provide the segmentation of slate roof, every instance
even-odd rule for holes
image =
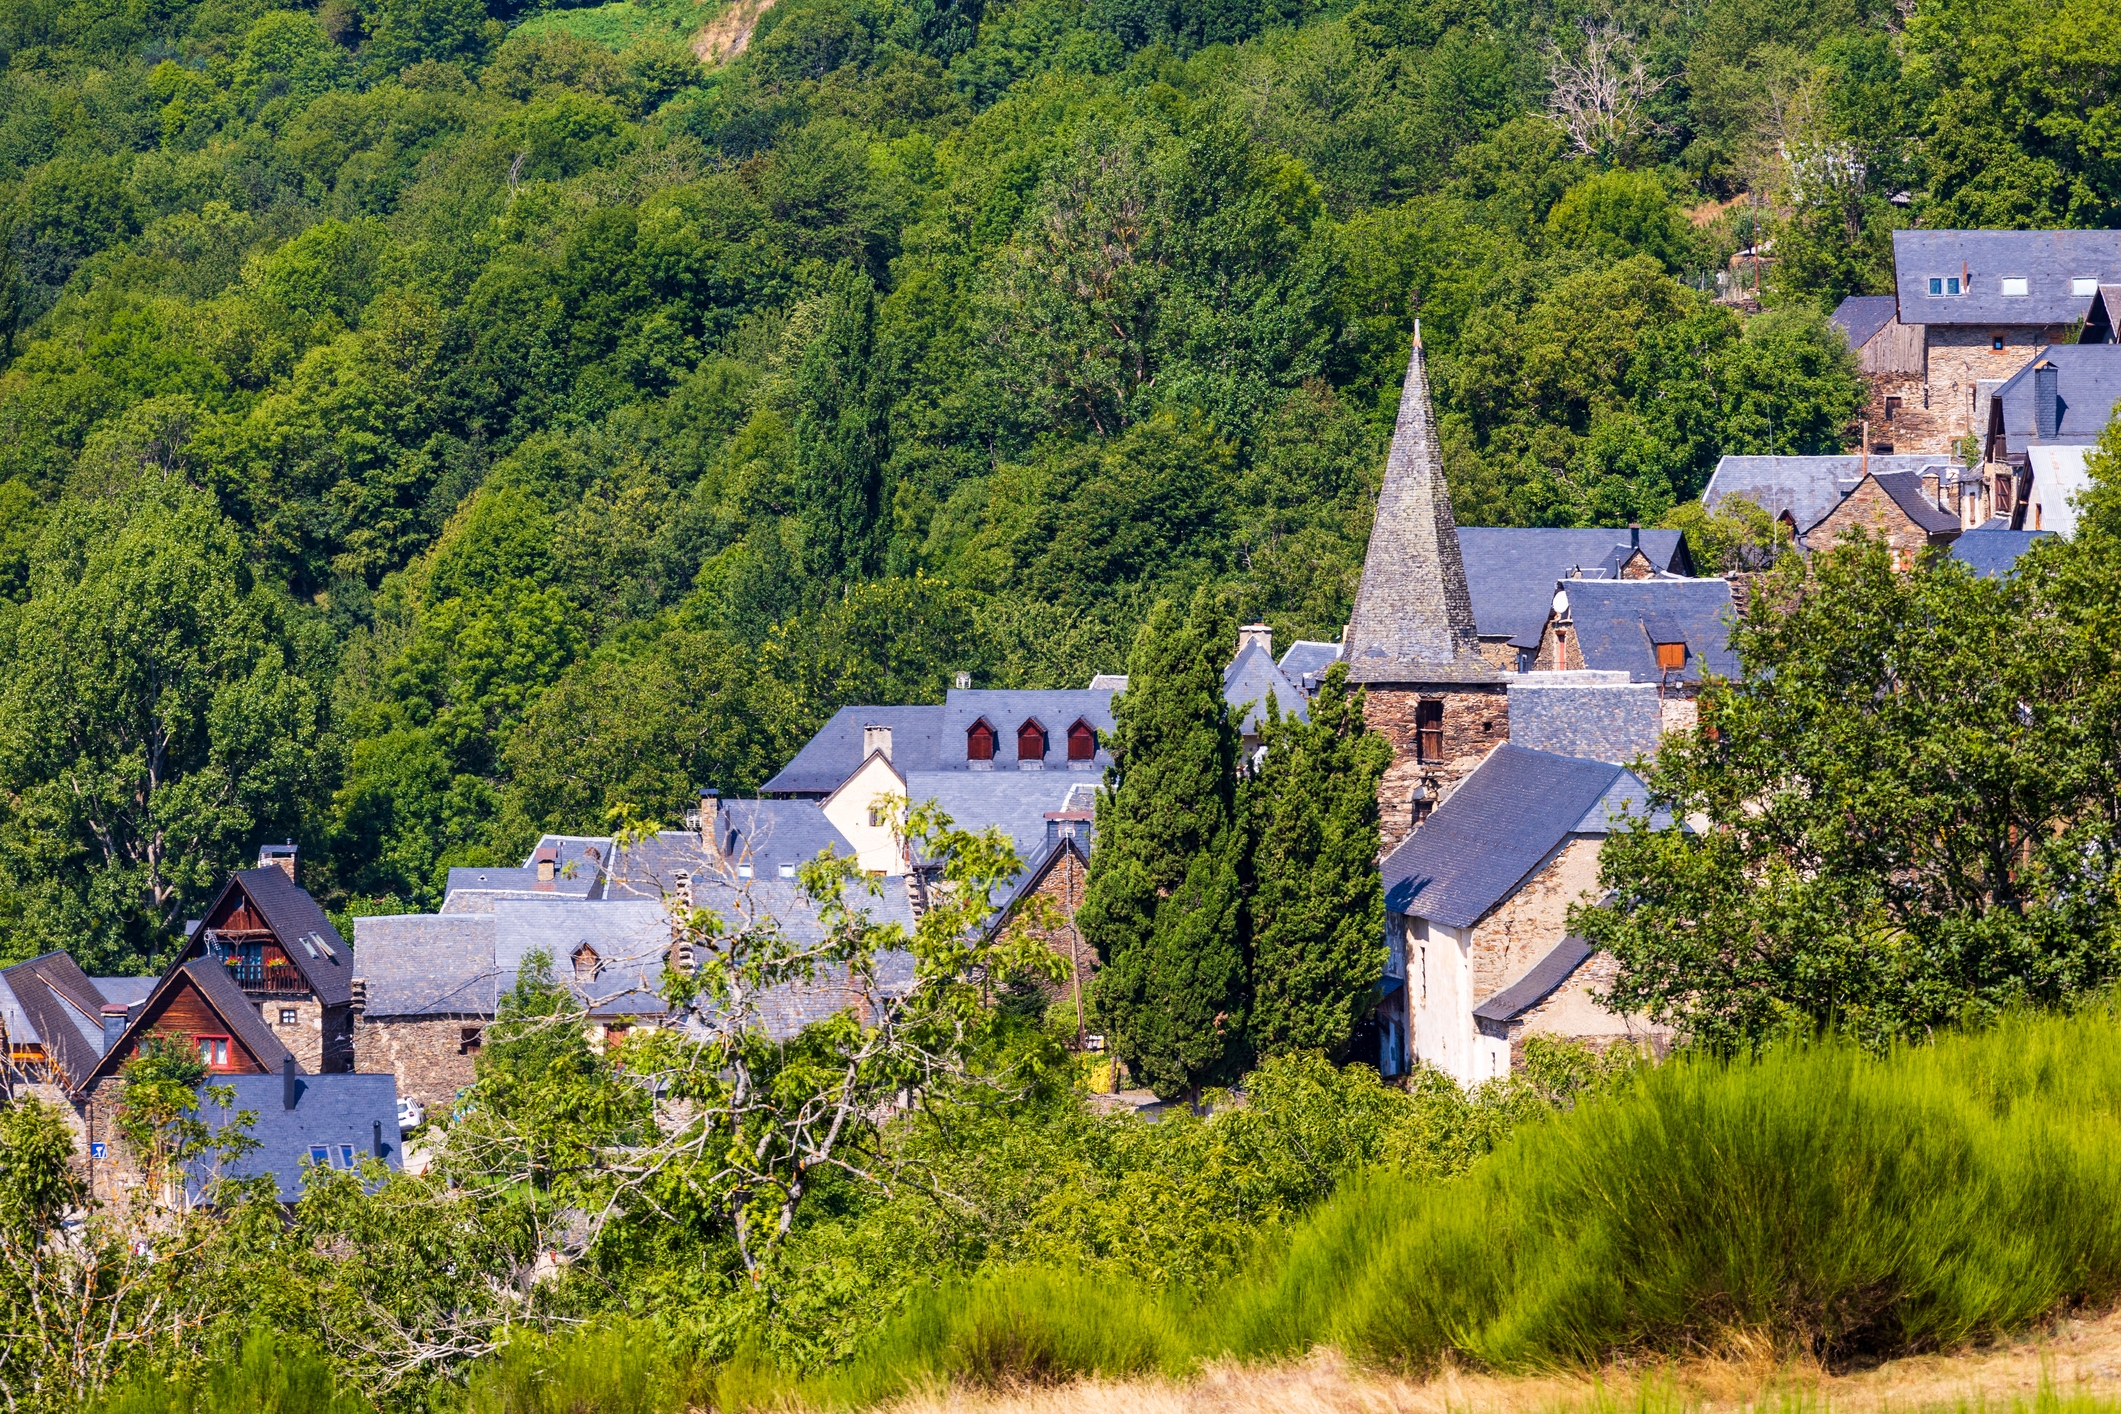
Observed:
[[[357,971],[366,985],[366,1016],[492,1015],[502,986],[494,959],[494,914],[484,913],[360,917],[355,920]]]
[[[1470,927],[1513,893],[1572,833],[1604,833],[1612,806],[1607,797],[1626,770],[1619,765],[1552,755],[1503,743],[1382,864],[1386,908],[1392,912],[1426,918],[1449,927]]]
[[[1443,474],[1419,329],[1417,324],[1361,579],[1342,650],[1353,682],[1494,682],[1500,675],[1483,659],[1447,485]]]
[[[1115,729],[1111,705],[1114,693],[1103,689],[1016,691],[967,689],[948,692],[934,770],[966,771],[970,765],[966,756],[967,733],[979,720],[985,720],[999,733],[992,765],[997,771],[1017,765],[1017,729],[1025,720],[1037,720],[1047,733],[1047,753],[1043,760],[1049,769],[1068,766],[1066,731],[1078,720],[1084,720],[1098,732],[1100,744],[1093,763],[1100,769],[1112,763],[1104,743]],[[902,776],[929,768],[899,758],[894,750],[893,764]]]
[[[892,728],[892,759],[901,771],[936,769],[945,708],[938,705],[911,706],[853,706],[841,708],[762,789],[764,795],[827,795],[853,774],[866,758],[863,747],[865,725],[880,725]]]
[[[1240,729],[1243,734],[1257,734],[1267,717],[1267,700],[1270,693],[1282,715],[1306,719],[1306,696],[1303,689],[1286,675],[1267,651],[1256,642],[1248,642],[1223,673],[1224,697],[1230,707],[1244,712]]]
[[[292,1055],[261,1017],[257,1004],[246,997],[224,963],[210,957],[195,957],[181,961],[161,977],[146,1002],[131,1009],[125,1029],[115,1044],[103,1051],[91,1070],[76,1085],[84,1090],[88,1083],[116,1071],[115,1057],[125,1049],[126,1042],[137,1038],[159,1000],[189,979],[236,1042],[262,1066],[276,1075]]]
[[[504,899],[496,902],[493,933],[494,963],[497,973],[516,974],[531,951],[543,951],[550,959],[555,978],[571,986],[592,1007],[605,1006],[629,990],[651,993],[660,986],[671,938],[669,919],[659,901],[636,899],[584,902],[556,899]],[[595,950],[599,964],[593,980],[580,979],[572,963],[578,951],[585,947]],[[652,997],[646,1013],[667,1010],[660,997]]]
[[[2073,345],[2054,345],[1994,391],[1991,399],[2002,407],[2006,454],[2021,454],[2034,445],[2084,445],[2097,443],[2121,396],[2121,344]],[[2059,395],[2057,429],[2053,436],[2038,436],[2036,418],[2035,373],[2042,362],[2054,365]]]
[[[1738,495],[1757,504],[1773,518],[1786,513],[1800,532],[1824,519],[1861,480],[1867,460],[1860,455],[1807,457],[1726,455],[1721,459],[1701,497],[1705,508],[1714,511],[1725,496]],[[1947,463],[1949,458],[1939,455],[1914,456],[1872,455],[1867,459],[1870,472],[1912,471]]]
[[[232,891],[239,891],[247,897],[279,941],[285,953],[323,1006],[346,1005],[350,1000],[351,952],[316,901],[276,865],[235,872],[203,916],[212,919]],[[195,956],[208,945],[205,939],[195,934],[187,949]]]
[[[2008,577],[2013,571],[2017,560],[2037,540],[2053,536],[2054,532],[2010,530],[2006,521],[1999,527],[1992,523],[2003,519],[1998,517],[1978,528],[1963,534],[1951,544],[1950,555],[1968,565],[1978,576],[1989,578]]]
[[[391,1169],[402,1168],[402,1136],[398,1125],[396,1083],[393,1075],[346,1073],[297,1077],[295,1107],[285,1108],[285,1077],[276,1074],[218,1077],[212,1083],[233,1089],[233,1103],[223,1108],[202,1093],[194,1115],[214,1128],[233,1123],[243,1111],[255,1115],[243,1131],[259,1143],[257,1148],[219,1167],[221,1178],[275,1177],[282,1203],[292,1203],[301,1197],[303,1169],[309,1165],[312,1145],[327,1146],[332,1167],[342,1163],[339,1145],[353,1145],[355,1164],[375,1155]],[[187,1192],[196,1202],[213,1174],[206,1161],[193,1164],[187,1180]],[[379,1126],[382,1153],[375,1154]]]
[[[1279,661],[1280,670],[1291,682],[1296,684],[1308,695],[1314,695],[1326,671],[1339,659],[1340,644],[1299,640],[1290,645]]]
[[[1924,494],[1920,475],[1909,471],[1873,472],[1872,479],[1918,527],[1929,534],[1956,534],[1962,529],[1957,513],[1940,508]]]
[[[555,896],[588,899],[601,892],[603,882],[601,874],[575,878],[556,877],[550,880],[539,881],[535,866],[519,868],[483,867],[454,867],[449,869],[443,910],[449,912],[490,911],[494,899],[501,897],[526,897]]]
[[[1851,349],[1859,349],[1896,318],[1898,301],[1895,296],[1869,296],[1853,295],[1845,298],[1830,317],[1830,322],[1843,332]]]
[[[151,993],[159,978],[155,976],[133,976],[129,977],[96,977],[89,979],[107,1002],[121,1004],[131,1007],[143,1003]]]
[[[999,825],[1015,842],[1019,857],[1028,862],[1044,851],[1047,844],[1046,813],[1063,810],[1071,789],[1086,779],[1093,783],[1099,778],[1088,773],[998,770],[991,772],[926,772],[906,776],[908,799],[916,803],[932,799],[962,828],[975,829]]]
[[[851,858],[857,851],[825,816],[820,802],[810,798],[779,799],[722,801],[720,809],[720,845],[727,863],[711,858],[699,836],[689,831],[666,831],[623,852],[616,863],[609,893],[612,899],[658,899],[677,890],[679,873],[689,874],[700,888],[734,867],[749,865],[756,880],[779,879],[783,865],[799,867],[825,851]]]
[[[1656,580],[1632,581],[1572,580],[1563,585],[1577,642],[1587,669],[1626,671],[1634,682],[1661,682],[1668,678],[1657,666],[1655,642],[1683,641],[1688,647],[1686,667],[1669,681],[1699,682],[1704,669],[1729,678],[1738,675],[1739,664],[1727,641],[1733,616],[1729,583],[1719,579]]]
[[[2086,277],[2105,284],[2121,281],[2121,231],[1902,230],[1893,232],[1899,317],[1903,323],[1930,325],[2065,325],[2085,318],[2093,293],[2073,294],[2073,280]],[[1932,277],[1964,277],[1966,294],[1929,297],[1926,283]],[[2004,296],[2001,281],[2012,276],[2027,279],[2026,296]]]
[[[1473,1015],[1478,1020],[1506,1024],[1542,1002],[1562,985],[1595,951],[1587,941],[1570,934],[1539,960],[1520,978],[1474,1008]]]
[[[1490,527],[1460,527],[1457,533],[1479,634],[1485,638],[1511,638],[1534,629],[1544,626],[1557,583],[1575,569],[1603,566],[1613,559],[1615,551],[1628,554],[1629,529],[1529,529]],[[1648,529],[1641,531],[1641,547],[1656,569],[1683,575],[1692,569],[1681,531]]]
[[[107,999],[65,951],[56,950],[0,971],[0,1010],[4,1010],[9,1035],[17,1040],[35,1040],[43,1045],[46,1057],[58,1066],[69,1080],[78,1085],[94,1071],[103,1049],[101,1010]]]

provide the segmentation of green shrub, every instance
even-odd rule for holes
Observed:
[[[544,1336],[529,1333],[512,1340],[495,1357],[476,1368],[470,1383],[466,1414],[678,1414],[704,1399],[712,1375],[644,1322],[610,1322]]]
[[[193,1381],[153,1371],[141,1375],[111,1391],[98,1407],[99,1414],[361,1414],[372,1406],[351,1392],[336,1390],[332,1368],[319,1351],[260,1328],[243,1337],[239,1348],[226,1350]]]

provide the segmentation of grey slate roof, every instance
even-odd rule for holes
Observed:
[[[1896,317],[1897,301],[1895,296],[1868,296],[1852,295],[1845,298],[1830,317],[1830,322],[1843,332],[1851,349],[1859,349]]]
[[[1682,641],[1688,646],[1686,666],[1672,681],[1699,682],[1704,668],[1726,678],[1738,675],[1739,665],[1728,643],[1733,616],[1729,583],[1719,579],[1658,580],[1632,581],[1572,580],[1563,585],[1578,646],[1587,669],[1626,671],[1633,681],[1654,683],[1666,680],[1657,665],[1654,642]]]
[[[557,877],[540,882],[536,867],[519,868],[485,867],[454,867],[449,870],[443,910],[447,912],[490,911],[495,898],[554,896],[588,899],[601,890],[603,882],[601,874],[573,878]]]
[[[1314,695],[1320,682],[1331,665],[1339,659],[1340,644],[1299,640],[1290,645],[1278,662],[1283,674],[1307,693]]]
[[[402,1169],[402,1137],[398,1124],[394,1075],[344,1073],[298,1076],[294,1109],[285,1108],[285,1080],[279,1074],[218,1077],[212,1084],[233,1089],[233,1103],[223,1108],[202,1092],[194,1115],[215,1128],[234,1123],[244,1111],[255,1117],[243,1130],[260,1146],[219,1168],[223,1178],[275,1177],[283,1204],[301,1197],[303,1170],[311,1163],[311,1146],[327,1146],[330,1167],[343,1164],[342,1146],[352,1146],[355,1164],[374,1155],[392,1169]],[[193,1164],[186,1184],[189,1195],[197,1201],[213,1174],[204,1161]],[[379,1125],[381,1153],[375,1154]]]
[[[367,1017],[439,1015],[492,1015],[501,986],[494,956],[494,915],[490,913],[379,916],[356,918],[355,966],[365,985]]]
[[[1627,673],[1532,672],[1515,675],[1508,685],[1510,741],[1520,746],[1559,755],[1611,762],[1626,762],[1656,751],[1663,732],[1661,690],[1657,684],[1631,682]]]
[[[1281,715],[1306,719],[1306,696],[1302,688],[1285,674],[1268,652],[1256,642],[1247,643],[1223,673],[1224,697],[1230,707],[1243,712],[1241,733],[1256,734],[1267,718],[1267,699],[1271,693]]]
[[[1352,682],[1493,682],[1499,676],[1481,657],[1472,603],[1438,445],[1421,341],[1417,324],[1361,580],[1343,648]]]
[[[1063,810],[1070,791],[1083,781],[1096,782],[1097,775],[1072,772],[999,770],[992,772],[926,772],[906,775],[908,799],[916,803],[932,799],[963,829],[999,826],[1014,839],[1019,857],[1027,863],[1043,852],[1047,844],[1046,813]]]
[[[1098,731],[1100,744],[1093,763],[1100,769],[1112,763],[1105,743],[1114,729],[1111,691],[1100,689],[1034,691],[955,689],[947,693],[935,770],[964,772],[970,766],[966,753],[967,734],[976,722],[984,720],[998,732],[993,767],[999,771],[1019,764],[1017,729],[1027,720],[1039,722],[1047,734],[1047,752],[1043,760],[1049,769],[1068,766],[1066,732],[1080,719]],[[894,751],[893,764],[902,776],[924,768],[899,759]]]
[[[1609,792],[1626,772],[1619,765],[1551,755],[1506,743],[1499,746],[1382,864],[1386,909],[1453,927],[1472,926],[1510,895],[1573,833],[1603,833]]]
[[[1629,529],[1532,529],[1462,526],[1457,533],[1478,632],[1485,638],[1513,638],[1544,625],[1557,582],[1576,569],[1603,566],[1613,559],[1615,551],[1628,554]],[[1648,529],[1641,531],[1641,549],[1657,569],[1682,575],[1692,570],[1681,531]]]
[[[1961,535],[1951,545],[1950,556],[1965,563],[1978,575],[1989,578],[2008,577],[2014,570],[2017,560],[2037,540],[2053,536],[2055,532],[2011,530],[2004,520],[2000,527],[1989,523]]]
[[[2121,281],[2121,231],[1902,230],[1893,232],[1899,317],[1902,323],[1930,325],[2065,325],[2085,318],[2093,293],[2073,294],[2073,280],[2086,277],[2105,284]],[[1930,277],[1963,277],[1964,295],[1932,297],[1927,292]],[[2026,296],[2004,296],[2001,281],[2012,276],[2028,280]]]
[[[1889,471],[1873,474],[1873,480],[1917,526],[1929,534],[1957,534],[1962,528],[1957,514],[1939,507],[1924,494],[1921,479],[1916,473],[1908,471]]]
[[[155,976],[133,976],[129,977],[96,977],[89,979],[107,1002],[121,1004],[131,1007],[144,1002],[151,993],[159,978]]]
[[[275,935],[292,963],[324,1007],[343,1005],[350,1000],[351,960],[348,948],[319,905],[280,868],[269,866],[235,872],[203,917],[212,918],[232,889],[243,892]],[[205,947],[205,939],[195,936],[188,948],[195,951]]]
[[[1701,498],[1705,508],[1713,512],[1725,496],[1735,495],[1751,501],[1772,516],[1787,514],[1800,532],[1822,520],[1860,482],[1867,460],[1859,455],[1809,457],[1728,455],[1721,458]],[[1873,455],[1867,459],[1870,472],[1913,471],[1946,463],[1951,459],[1940,455],[1923,456]]]
[[[65,951],[53,951],[0,971],[0,1012],[4,1012],[10,1037],[41,1042],[48,1058],[59,1066],[69,1080],[78,1085],[90,1075],[102,1053],[101,1009],[107,999]]]
[[[2121,344],[2055,345],[1999,387],[1992,396],[2002,409],[2006,453],[2020,454],[2033,445],[2083,445],[2097,443],[2121,396]],[[2040,364],[2053,365],[2058,396],[2051,418],[2055,430],[2046,436],[2038,432],[2036,382]]]
[[[1587,941],[1570,934],[1539,960],[1520,978],[1474,1008],[1473,1015],[1478,1020],[1500,1023],[1510,1022],[1553,994],[1595,951]]]
[[[763,787],[763,794],[825,796],[850,777],[866,758],[863,749],[864,729],[868,724],[891,727],[893,763],[902,771],[936,769],[945,708],[937,705],[912,706],[851,706],[841,708],[797,753],[793,759]]]

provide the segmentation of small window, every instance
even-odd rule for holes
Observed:
[[[2027,296],[2029,292],[2028,281],[2026,277],[2004,277],[2001,282],[2001,294],[2006,297],[2022,297]]]
[[[1993,351],[2004,351],[2006,347],[2006,336],[2002,333],[1994,333],[1992,337],[1991,347]]]
[[[886,811],[882,806],[872,803],[869,807],[867,813],[868,825],[872,828],[882,828],[888,823]]]
[[[1943,281],[1941,277],[1929,277],[1927,293],[1933,297],[1943,295]]]
[[[1028,720],[1020,725],[1017,736],[1017,754],[1020,761],[1045,759],[1047,747],[1047,737],[1045,731],[1036,721]]]
[[[1068,760],[1073,761],[1090,761],[1095,759],[1097,747],[1095,730],[1085,720],[1079,720],[1068,729]]]
[[[990,761],[994,758],[997,735],[989,724],[982,720],[974,723],[967,733],[967,759],[971,761]]]
[[[1960,277],[1947,277],[1945,293],[1951,296],[1956,296],[1962,294],[1962,283]]]
[[[1417,705],[1416,717],[1417,739],[1417,761],[1436,762],[1443,760],[1443,703],[1439,700],[1422,700]]]
[[[781,863],[778,867],[778,877],[785,880],[796,878],[796,865],[792,863]]]
[[[591,947],[584,944],[571,955],[575,980],[579,982],[594,981],[600,970],[601,960],[599,954]]]
[[[352,1170],[356,1165],[354,1145],[341,1143],[337,1148],[340,1169]]]
[[[2099,283],[2096,276],[2081,276],[2072,278],[2071,285],[2072,295],[2076,297],[2090,297],[2096,295]]]
[[[1902,398],[1895,396],[1889,396],[1884,399],[1884,417],[1886,422],[1892,422],[1902,407]]]
[[[1928,294],[1932,296],[1956,296],[1962,294],[1962,281],[1960,277],[1948,276],[1944,277],[1928,277]]]
[[[474,1055],[481,1049],[483,1028],[479,1026],[466,1026],[461,1028],[459,1054],[466,1055]]]
[[[753,864],[747,863],[742,863],[737,866],[737,876],[741,879],[753,879],[755,873]]]
[[[212,1069],[225,1069],[229,1063],[229,1041],[227,1037],[215,1036],[199,1036],[195,1038],[202,1062]]]
[[[329,1150],[327,1145],[311,1145],[308,1150],[309,1163],[318,1167],[327,1167],[329,1163]]]
[[[278,1017],[280,1026],[297,1025],[298,1014],[296,1009],[283,1007],[279,1009]]]
[[[1686,652],[1685,643],[1657,643],[1656,648],[1658,665],[1661,672],[1682,671],[1685,666]]]

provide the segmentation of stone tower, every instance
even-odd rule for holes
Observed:
[[[1357,599],[1342,649],[1352,681],[1366,686],[1366,720],[1394,745],[1394,760],[1379,786],[1383,851],[1388,854],[1508,732],[1506,678],[1482,656],[1447,487],[1444,480],[1418,324]]]

